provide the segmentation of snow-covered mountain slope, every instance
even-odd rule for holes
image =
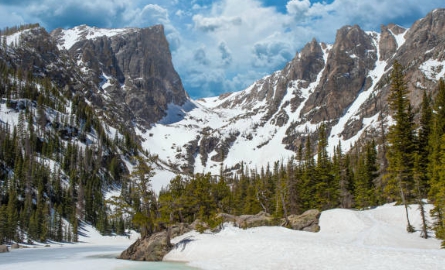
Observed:
[[[61,49],[71,49],[75,43],[85,40],[93,40],[102,37],[111,37],[137,31],[137,28],[130,28],[108,29],[101,28],[86,26],[88,25],[82,25],[69,29],[56,29],[53,35],[57,36],[58,47],[61,51]]]
[[[110,127],[127,129],[130,133],[138,135],[144,149],[159,157],[161,171],[180,173],[207,172],[219,175],[221,168],[235,173],[242,168],[257,169],[277,161],[287,162],[310,140],[315,151],[321,123],[326,125],[330,154],[339,143],[345,153],[358,142],[372,138],[378,142],[382,132],[386,132],[391,120],[386,100],[389,92],[389,76],[392,64],[396,60],[406,67],[405,73],[411,101],[414,108],[419,106],[424,91],[434,94],[438,80],[445,75],[445,9],[439,9],[432,12],[408,29],[395,25],[382,26],[380,33],[363,31],[359,26],[346,26],[338,30],[335,42],[329,45],[312,39],[283,69],[263,78],[242,91],[199,100],[190,100],[171,62],[171,56],[162,26],[155,26],[147,28],[103,29],[83,25],[70,29],[56,29],[44,38],[63,56],[50,60],[53,54],[40,57],[45,60],[45,70],[59,86],[83,97]],[[24,33],[7,36],[7,43],[19,43]],[[57,68],[65,57],[71,70],[62,73]],[[169,181],[161,176],[161,186]],[[75,79],[68,78],[70,71]]]
[[[318,129],[322,122],[327,125],[328,150],[332,155],[334,147],[341,144],[343,152],[349,151],[357,142],[368,139],[375,139],[378,143],[382,132],[386,132],[391,120],[386,101],[390,87],[389,78],[393,62],[397,60],[406,67],[406,80],[413,106],[418,108],[424,91],[434,94],[438,80],[445,75],[445,38],[445,10],[441,9],[430,13],[427,17],[417,22],[409,29],[394,25],[382,26],[380,33],[364,31],[357,26],[346,26],[338,30],[335,43],[330,45],[313,40],[305,46],[285,68],[261,79],[243,91],[187,102],[183,107],[170,105],[168,115],[145,132],[139,131],[144,147],[174,168],[184,172],[209,172],[219,175],[221,168],[234,172],[243,166],[251,169],[260,168],[276,161],[289,161],[310,137],[314,150],[319,136]]]
[[[205,269],[443,269],[444,252],[438,250],[440,243],[437,239],[422,239],[418,232],[411,234],[407,233],[404,226],[405,212],[403,206],[385,205],[375,209],[363,211],[357,211],[341,209],[334,209],[322,212],[320,219],[321,232],[313,233],[291,230],[281,227],[263,227],[244,229],[234,227],[228,223],[220,233],[212,234],[192,232],[173,239],[172,242],[177,244],[176,248],[163,258],[167,261],[187,261],[189,265]],[[419,229],[420,223],[420,213],[414,205],[409,210],[411,220]]]

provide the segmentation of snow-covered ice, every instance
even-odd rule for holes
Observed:
[[[295,231],[280,227],[261,227],[244,230],[228,225],[219,233],[213,234],[209,233],[201,234],[194,232],[189,233],[172,240],[179,245],[163,259],[170,261],[180,261],[189,262],[189,265],[205,269],[405,269],[445,269],[445,252],[440,249],[440,242],[434,238],[426,240],[420,237],[419,233],[409,234],[405,231],[406,225],[403,206],[386,205],[372,210],[360,211],[336,209],[323,212],[320,219],[321,232],[317,233]],[[417,210],[417,206],[412,206],[410,210],[411,221],[418,229],[420,226],[420,216]]]
[[[74,244],[64,243],[51,243],[49,248],[44,247],[44,245],[36,245],[35,248],[14,249],[7,253],[0,254],[0,269],[7,269],[26,270],[33,269],[38,270],[42,269],[49,270],[81,270],[124,269],[154,269],[158,270],[177,269],[191,269],[183,264],[173,263],[139,262],[115,259],[116,257],[139,237],[139,234],[133,232],[129,238],[124,236],[103,236],[91,226],[85,225],[81,231],[82,235],[79,238],[79,243]]]

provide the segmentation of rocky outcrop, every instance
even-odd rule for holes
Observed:
[[[174,247],[169,244],[169,239],[183,234],[188,232],[192,229],[190,227],[184,224],[180,224],[172,227],[170,236],[168,236],[168,232],[166,231],[155,233],[150,236],[145,238],[139,239],[128,248],[120,254],[119,259],[131,260],[140,261],[162,261],[163,257]]]
[[[218,214],[218,218],[220,218],[225,222],[229,222],[234,223],[235,226],[242,228],[247,228],[263,226],[278,226],[281,224],[281,220],[273,217],[269,214],[264,212],[261,212],[255,215],[246,215],[236,216],[224,213],[222,213]]]
[[[369,88],[371,82],[367,78],[367,72],[374,68],[377,57],[377,49],[371,36],[366,33],[357,25],[353,26],[345,26],[337,31],[336,40],[330,52],[326,62],[326,66],[321,77],[321,81],[307,101],[301,113],[306,114],[306,118],[310,119],[311,123],[319,123],[328,119],[337,119],[343,114],[345,110],[355,99],[358,93],[363,90]]]
[[[308,210],[302,214],[300,215],[290,215],[288,218],[290,227],[295,230],[299,230],[311,232],[318,232],[320,229],[319,223],[319,219],[321,214],[319,210],[313,209],[312,210]]]
[[[182,224],[176,225],[172,227],[169,236],[167,231],[155,233],[148,237],[139,239],[128,248],[120,254],[119,259],[142,261],[161,261],[163,258],[174,246],[169,243],[170,239],[179,236],[193,230],[202,232],[209,228],[207,224],[196,219],[191,225]],[[318,232],[320,228],[319,223],[320,212],[317,210],[309,210],[300,215],[292,215],[287,218],[290,224],[285,224],[285,220],[280,218],[276,218],[265,212],[261,212],[255,215],[246,215],[236,216],[225,213],[218,214],[217,218],[224,222],[228,222],[232,223],[236,226],[244,229],[249,228],[263,226],[277,226],[286,225],[295,230],[299,230],[311,232]]]
[[[4,253],[9,252],[8,246],[4,245],[0,245],[0,253]]]
[[[181,80],[174,68],[171,59],[171,55],[162,24],[155,26],[141,29],[135,28],[120,31],[120,34],[88,37],[103,30],[80,25],[76,30],[80,33],[77,41],[68,49],[70,54],[80,65],[85,76],[97,86],[102,98],[103,105],[109,110],[117,109],[122,120],[136,122],[146,127],[162,119],[166,114],[168,104],[182,105],[188,100],[188,96],[183,88]],[[61,43],[65,42],[62,29],[56,29],[50,34]]]
[[[399,45],[394,35],[398,35],[406,31],[407,30],[399,26],[392,24],[387,25],[389,26],[382,25],[381,28],[381,35],[379,43],[379,47],[380,59],[378,60],[385,61],[389,59],[394,56],[394,55],[397,51]]]
[[[231,222],[236,226],[242,228],[247,228],[263,226],[280,226],[285,225],[295,230],[299,230],[311,232],[317,232],[320,230],[319,223],[320,211],[313,209],[305,212],[301,215],[290,215],[287,219],[289,223],[287,224],[285,218],[274,218],[269,213],[261,212],[255,215],[246,215],[236,216],[224,213],[219,214],[218,217],[222,219],[225,222]]]

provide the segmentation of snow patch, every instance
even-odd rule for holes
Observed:
[[[426,61],[418,68],[426,75],[428,79],[432,80],[437,81],[444,77],[445,75],[445,62],[443,61],[439,61],[434,59],[430,59]]]
[[[68,50],[77,42],[86,39],[93,39],[104,36],[111,37],[127,32],[135,31],[135,28],[108,29],[102,28],[91,27],[84,25],[78,26],[74,28],[62,30],[61,37],[61,41],[58,45],[59,50],[64,48]]]

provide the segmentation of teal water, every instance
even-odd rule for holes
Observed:
[[[182,270],[197,269],[186,265],[185,263],[165,262],[140,262],[115,259],[126,247],[106,246],[75,246],[65,245],[59,247],[55,246],[50,248],[31,248],[12,250],[9,252],[0,254],[0,269],[6,269],[65,270],[141,270],[147,269],[154,270]]]
[[[187,266],[183,263],[165,262],[133,262],[131,266],[130,267],[126,266],[120,267],[115,268],[115,270],[145,270],[149,269],[158,270],[177,270],[198,269]]]

